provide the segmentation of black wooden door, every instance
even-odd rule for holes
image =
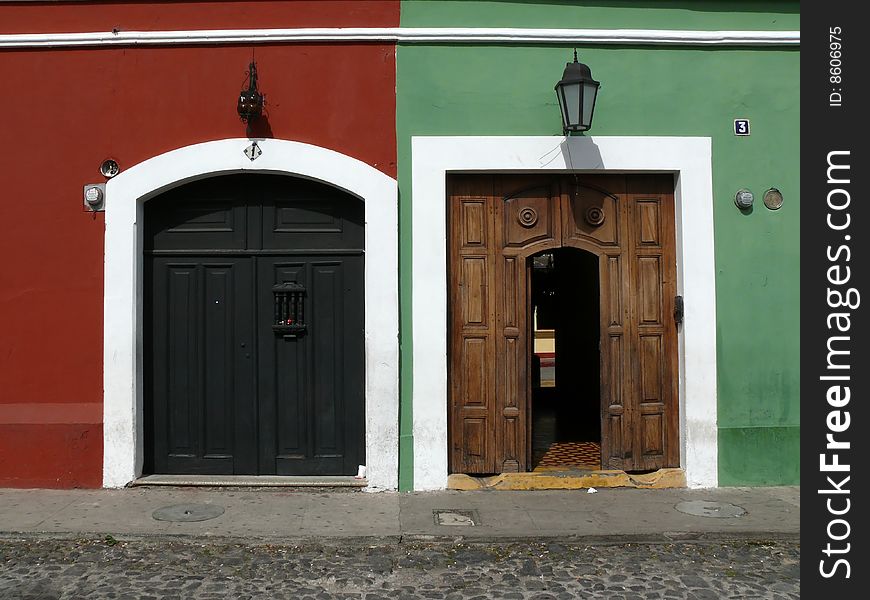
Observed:
[[[217,177],[183,186],[146,203],[145,348],[146,471],[155,473],[331,475],[356,473],[357,464],[364,464],[364,226],[362,202],[344,192],[319,183],[282,176],[235,175]],[[302,284],[305,332],[294,336],[274,331],[275,318],[273,285],[288,282]]]

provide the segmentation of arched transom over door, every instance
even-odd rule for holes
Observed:
[[[359,199],[323,183],[279,175],[244,174],[215,177],[181,186],[145,203],[145,366],[146,472],[197,474],[349,475],[364,463],[364,205]]]
[[[673,177],[666,175],[496,175],[452,175],[449,181],[448,235],[449,257],[449,459],[451,472],[476,474],[523,471],[530,467],[531,337],[529,257],[544,250],[566,247],[580,248],[597,256],[600,317],[598,355],[600,400],[601,466],[606,469],[646,470],[679,465],[678,415],[677,326],[674,316],[676,273]]]

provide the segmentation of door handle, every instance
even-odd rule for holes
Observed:
[[[678,325],[682,324],[683,320],[684,312],[684,301],[682,295],[676,295],[674,303],[674,319],[676,324]]]

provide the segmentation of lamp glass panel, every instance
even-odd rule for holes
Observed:
[[[584,90],[582,101],[582,123],[587,129],[591,124],[591,123],[595,101],[598,89],[598,86],[590,83],[583,84]]]
[[[568,124],[568,116],[566,110],[566,106],[563,89],[563,86],[559,86],[556,88],[557,100],[559,105],[562,118],[563,128],[567,128]]]
[[[580,94],[581,88],[579,83],[567,84],[562,87],[564,95],[565,105],[563,110],[567,110],[567,127],[576,127],[580,122]]]

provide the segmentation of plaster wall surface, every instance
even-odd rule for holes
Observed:
[[[0,108],[8,116],[0,130],[1,178],[5,190],[15,190],[17,201],[0,203],[0,250],[6,258],[0,265],[0,452],[0,486],[91,487],[102,485],[102,420],[103,380],[104,213],[85,212],[82,201],[83,184],[105,182],[98,169],[104,158],[115,158],[123,170],[170,150],[211,140],[244,137],[247,133],[234,108],[252,56],[256,59],[266,103],[266,118],[251,132],[256,136],[294,140],[351,156],[390,177],[396,177],[395,96],[395,45],[366,43],[337,45],[309,44],[238,46],[0,50],[0,77],[6,90],[20,90],[0,98]],[[399,2],[300,2],[159,2],[3,3],[0,7],[0,33],[57,32],[275,26],[296,27],[330,26],[397,27]]]
[[[792,484],[799,482],[799,231],[800,221],[799,50],[795,48],[729,48],[590,46],[577,47],[580,60],[590,65],[594,77],[602,82],[591,133],[596,136],[699,136],[711,138],[715,248],[716,302],[718,480],[720,485]],[[551,45],[406,45],[399,45],[397,115],[401,229],[402,363],[401,486],[413,487],[412,399],[416,383],[411,376],[416,349],[408,338],[414,316],[408,307],[418,273],[412,273],[413,237],[411,176],[414,163],[411,140],[415,136],[515,136],[560,135],[559,110],[553,90],[573,49]],[[576,3],[434,2],[405,1],[402,6],[403,27],[487,26],[514,27],[628,27],[725,30],[800,29],[797,2]],[[744,187],[754,192],[757,201],[751,211],[740,212],[733,204],[734,193]],[[786,202],[779,211],[769,211],[760,200],[771,186],[781,190]],[[732,129],[736,117],[751,121],[751,136],[736,138]],[[688,307],[697,299],[685,297]]]

